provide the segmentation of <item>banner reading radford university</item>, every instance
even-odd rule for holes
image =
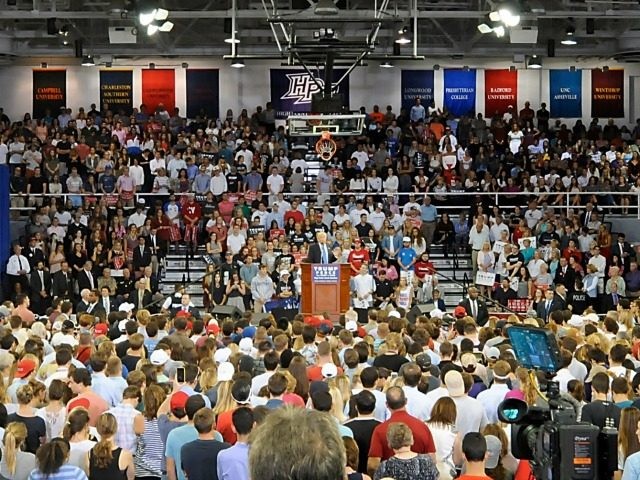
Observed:
[[[476,70],[462,70],[448,69],[444,71],[444,107],[456,117],[467,115],[471,116],[475,114],[476,90]]]
[[[320,92],[320,88],[309,74],[303,70],[275,69],[270,69],[271,100],[272,105],[278,119],[286,119],[290,114],[299,113],[309,113],[311,110],[311,101],[313,95]],[[338,89],[338,93],[342,95],[344,105],[349,105],[349,79],[347,78],[340,83]],[[345,69],[333,70],[333,79],[334,84],[346,73]],[[315,76],[321,86],[324,85],[324,73],[321,69]]]
[[[66,106],[66,70],[33,70],[33,117],[37,119],[43,118],[48,110],[51,116],[55,118],[60,114],[60,108]]]
[[[420,98],[426,109],[434,99],[434,74],[433,70],[401,70],[401,105],[409,112],[411,108],[415,103],[415,98]]]
[[[186,69],[187,118],[194,118],[202,113],[210,118],[219,118],[219,69]]]
[[[603,71],[599,69],[592,69],[592,117],[619,118],[624,117],[624,70],[622,69]]]
[[[517,70],[511,71],[507,69],[501,70],[485,70],[485,116],[491,118],[497,113],[501,115],[505,113],[510,105],[517,111]]]
[[[133,109],[133,72],[130,70],[100,70],[100,106],[107,104],[110,110],[117,112],[122,109],[129,116]]]
[[[142,69],[142,101],[146,106],[147,112],[153,113],[159,104],[163,104],[169,114],[173,114],[175,107],[175,71],[172,69]]]
[[[558,70],[549,70],[550,97],[550,114],[552,118],[578,118],[582,117],[582,71]]]

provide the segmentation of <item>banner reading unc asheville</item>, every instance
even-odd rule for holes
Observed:
[[[444,107],[452,114],[457,117],[464,115],[472,116],[475,114],[476,92],[476,70],[468,70],[446,69],[444,72]]]
[[[276,114],[276,118],[285,119],[290,115],[296,113],[311,113],[312,96],[320,92],[320,88],[309,74],[305,70],[270,69],[271,101]],[[349,105],[349,77],[340,82],[337,93],[341,94],[345,105]],[[346,73],[345,69],[333,70],[333,80],[334,84]],[[325,73],[321,70],[318,72],[314,72],[320,86],[324,85],[323,77]]]
[[[426,109],[434,99],[434,74],[433,70],[401,70],[401,106],[409,112],[411,108],[415,103],[415,98],[420,98],[422,103]]]
[[[549,70],[550,99],[550,114],[552,118],[578,118],[582,117],[582,71],[558,70]]]

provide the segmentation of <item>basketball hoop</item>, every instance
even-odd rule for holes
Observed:
[[[321,134],[321,138],[317,141],[315,148],[318,154],[323,161],[328,161],[335,155],[337,148],[335,141],[331,137],[331,133],[327,131],[323,131]]]

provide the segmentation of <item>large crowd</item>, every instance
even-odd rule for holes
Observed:
[[[13,121],[0,109],[0,162],[10,166],[11,217],[27,224],[6,265],[0,339],[2,476],[11,480],[126,479],[155,480],[274,479],[452,478],[530,478],[529,464],[512,457],[510,432],[498,419],[497,406],[504,398],[518,398],[530,405],[543,405],[545,381],[519,366],[507,332],[513,324],[536,325],[553,331],[561,348],[562,365],[555,377],[561,394],[582,421],[619,428],[619,474],[626,480],[640,473],[639,397],[640,293],[639,249],[630,246],[623,232],[613,232],[604,215],[635,212],[640,188],[640,120],[632,128],[594,119],[589,125],[554,122],[543,104],[536,112],[529,105],[486,120],[481,116],[456,118],[418,100],[409,112],[363,108],[365,127],[360,137],[336,138],[337,154],[312,176],[306,147],[275,122],[272,107],[211,120],[204,115],[189,120],[160,106],[152,113],[142,105],[130,115],[91,105],[90,110],[49,112],[42,118]],[[301,293],[300,262],[350,264],[352,305],[335,323],[321,315],[267,316],[276,306],[295,311]],[[162,295],[162,271],[168,252],[184,250],[207,261],[203,308],[196,307],[182,283],[171,296]],[[474,284],[448,313],[430,254],[436,247],[447,257],[470,253]],[[241,318],[224,318],[211,313],[221,304],[238,308]],[[431,304],[427,315],[407,316],[415,304]],[[496,203],[482,192],[503,193]]]

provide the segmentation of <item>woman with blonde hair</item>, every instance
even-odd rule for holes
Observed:
[[[5,430],[3,439],[2,460],[0,463],[0,475],[10,480],[26,480],[31,472],[36,466],[36,456],[32,453],[23,451],[27,435],[27,427],[22,423],[14,422],[8,424]]]
[[[36,410],[33,405],[37,400],[32,386],[27,384],[18,388],[17,392],[18,408],[16,412],[7,417],[7,422],[19,422],[24,424],[27,430],[27,435],[25,443],[25,450],[34,454],[41,445],[42,440],[46,439],[46,425],[44,420],[36,414]]]
[[[226,380],[218,382],[217,387],[217,395],[216,402],[213,408],[213,412],[216,416],[224,412],[234,409],[237,405],[235,400],[233,399],[232,392],[233,380]]]
[[[344,413],[344,403],[342,395],[339,388],[334,385],[330,385],[329,390],[332,400],[332,406],[330,412],[333,417],[341,424],[345,422],[347,418]]]
[[[89,477],[93,480],[133,480],[135,475],[135,470],[133,460],[132,452],[125,450],[116,446],[114,441],[118,426],[115,416],[109,413],[104,413],[99,418],[97,424],[97,431],[100,436],[100,440],[91,450],[89,454]]]

